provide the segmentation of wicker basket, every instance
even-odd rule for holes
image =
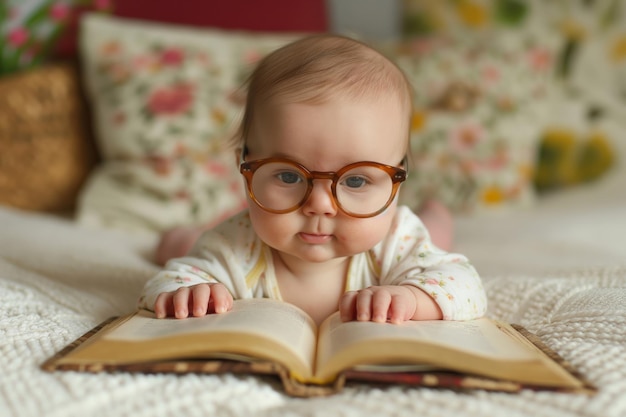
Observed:
[[[88,134],[85,106],[80,90],[77,70],[69,63],[55,64],[0,78],[0,204],[36,211],[65,211],[73,209],[80,188],[94,164],[94,146]]]

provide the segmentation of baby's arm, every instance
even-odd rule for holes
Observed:
[[[154,311],[157,318],[163,318],[172,316],[178,319],[186,318],[190,316],[200,317],[208,314],[215,313],[220,314],[228,311],[232,308],[233,302],[233,297],[226,287],[220,283],[204,283],[194,285],[189,287],[183,286],[174,291],[160,293],[157,297],[154,304]]]
[[[385,317],[393,321],[402,320],[427,320],[431,319],[466,320],[483,316],[486,310],[486,295],[480,278],[476,271],[465,256],[443,251],[432,244],[428,232],[418,217],[405,207],[399,207],[388,236],[368,254],[373,257],[368,264],[377,266],[373,269],[375,278],[360,288],[374,284],[375,286],[344,295],[340,302],[339,308],[344,318],[361,320],[358,315],[362,313],[364,317],[370,316],[375,321],[381,320]],[[353,283],[350,288],[355,289],[359,288],[358,284]]]
[[[437,320],[442,319],[442,312],[435,300],[419,288],[411,285],[387,285],[385,286],[372,286],[362,290],[346,292],[339,301],[339,309],[342,321],[349,321],[354,320],[363,321],[386,322],[398,323],[409,320]]]
[[[251,227],[247,212],[243,212],[225,221],[213,229],[204,233],[196,242],[193,248],[186,257],[170,259],[161,271],[146,283],[138,303],[139,308],[154,311],[157,317],[171,317],[182,318],[192,316],[201,316],[208,313],[219,313],[230,310],[233,304],[233,299],[248,298],[262,295],[262,288],[255,286],[255,281],[248,280],[249,271],[255,267],[262,255],[262,245],[258,244],[258,238]]]

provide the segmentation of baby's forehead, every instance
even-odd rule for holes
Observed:
[[[391,106],[395,107],[400,111],[409,114],[410,106],[402,92],[391,89],[387,89],[383,91],[371,90],[360,90],[356,91],[338,85],[336,88],[321,89],[314,92],[308,91],[285,91],[275,94],[271,98],[263,100],[255,104],[258,109],[272,110],[286,107],[299,105],[322,106],[334,106],[338,104],[347,106],[356,105],[369,105],[374,109]]]
[[[271,103],[267,103],[256,117],[246,142],[253,154],[265,157],[272,156],[285,152],[282,156],[300,155],[311,155],[322,152],[322,148],[331,149],[342,149],[347,156],[359,156],[355,159],[347,158],[349,163],[359,160],[370,160],[377,161],[389,152],[396,156],[385,158],[385,163],[396,164],[397,152],[405,154],[408,143],[409,117],[401,109],[401,101],[394,97],[355,97],[335,95],[326,100],[312,103],[275,98]]]

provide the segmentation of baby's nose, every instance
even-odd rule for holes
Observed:
[[[311,191],[307,199],[304,203],[303,208],[304,213],[310,215],[318,215],[333,216],[337,214],[338,207],[332,192],[332,181],[328,180],[314,180]]]

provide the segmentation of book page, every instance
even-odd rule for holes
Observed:
[[[386,339],[390,341],[411,340],[429,343],[448,348],[465,351],[475,355],[506,360],[525,360],[534,356],[531,350],[517,343],[504,333],[491,321],[487,319],[482,319],[467,321],[409,321],[399,324],[364,322],[352,322],[342,323],[337,315],[325,323],[327,327],[323,329],[325,339],[324,343],[320,342],[320,356],[329,356],[351,344],[364,342],[377,339]]]
[[[362,322],[357,321],[342,323],[338,315],[333,315],[323,323],[320,329],[316,367],[319,372],[317,376],[322,382],[332,378],[343,369],[366,364],[407,364],[428,365],[467,372],[482,371],[490,365],[503,375],[507,372],[513,372],[512,364],[519,363],[518,369],[537,361],[537,354],[527,346],[516,341],[500,329],[496,323],[486,318],[469,321],[408,321],[401,324]]]
[[[243,332],[264,335],[273,335],[300,350],[308,350],[315,342],[316,326],[308,315],[298,308],[288,303],[267,299],[235,300],[232,310],[224,314],[211,314],[201,317],[192,317],[185,319],[168,318],[164,319],[156,319],[153,313],[146,311],[141,311],[131,320],[124,323],[106,335],[105,339],[116,340],[135,341],[169,337],[195,333],[226,331]]]
[[[221,314],[210,314],[202,317],[182,319],[158,319],[150,312],[140,311],[106,333],[98,339],[86,344],[70,356],[85,362],[98,360],[121,363],[131,363],[140,361],[185,358],[183,357],[214,358],[229,357],[222,354],[247,355],[252,358],[276,361],[290,367],[297,367],[300,375],[310,374],[314,359],[317,329],[314,322],[304,311],[288,303],[267,299],[245,299],[235,301],[231,311]]]

